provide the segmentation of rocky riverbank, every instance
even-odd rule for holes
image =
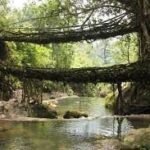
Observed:
[[[14,118],[20,116],[28,116],[27,113],[27,112],[24,107],[24,105],[20,103],[17,99],[11,99],[8,101],[0,101],[0,119],[9,118]]]
[[[134,129],[130,131],[129,132],[129,133],[125,135],[120,139],[122,140],[114,139],[116,138],[108,139],[96,139],[93,143],[96,145],[97,149],[102,150],[150,150],[150,128],[144,128],[140,129]]]
[[[57,111],[56,113],[55,107],[57,107],[58,101],[64,99],[64,98],[73,97],[78,97],[76,96],[68,96],[66,93],[54,92],[50,94],[48,93],[44,93],[43,95],[43,99],[42,104],[36,104],[36,101],[32,99],[29,101],[29,105],[27,106],[26,105],[22,100],[22,90],[18,90],[14,92],[13,97],[13,98],[8,101],[5,101],[1,100],[0,103],[0,119],[13,119],[11,120],[18,118],[34,117],[41,118],[50,118],[52,119],[57,118]],[[30,107],[29,110],[27,107]]]

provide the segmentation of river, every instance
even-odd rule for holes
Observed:
[[[83,97],[85,98],[70,98],[64,99],[59,101],[58,105],[56,108],[59,114],[59,119],[52,120],[45,122],[20,122],[0,121],[0,150],[97,150],[91,139],[98,137],[107,138],[111,137],[115,137],[118,135],[126,133],[133,128],[138,128],[149,127],[150,123],[150,120],[133,119],[127,120],[129,119],[123,119],[121,124],[118,124],[118,120],[113,117],[111,112],[105,109],[104,104],[104,100],[100,98],[89,98]],[[89,117],[88,118],[74,119],[68,120],[62,119],[63,113],[68,110],[75,110],[84,112],[88,113]]]

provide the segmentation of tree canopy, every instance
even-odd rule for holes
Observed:
[[[81,1],[75,0],[71,1],[71,0],[67,1],[65,0],[61,1],[57,0],[58,1],[43,1],[37,5],[33,5],[27,4],[23,9],[24,15],[20,18],[16,19],[20,21],[12,22],[8,25],[0,29],[0,40],[7,41],[29,42],[34,43],[51,43],[74,42],[84,40],[89,40],[104,39],[115,36],[122,35],[138,31],[140,26],[139,25],[138,14],[139,8],[136,0],[131,2],[128,0],[123,1],[119,0],[97,0]],[[30,8],[30,7],[32,7],[32,12]]]

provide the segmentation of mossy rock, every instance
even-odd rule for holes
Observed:
[[[107,95],[107,94],[104,90],[102,93],[101,91],[99,95],[101,98],[105,98]]]
[[[66,119],[75,118],[88,117],[88,114],[82,112],[74,111],[69,111],[65,112],[64,116],[62,117]]]
[[[30,114],[30,117],[47,118],[54,119],[58,117],[58,115],[56,111],[51,109],[49,109],[46,107],[42,105],[35,105],[31,107],[31,110],[29,116]]]

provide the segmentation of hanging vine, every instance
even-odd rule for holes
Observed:
[[[13,89],[13,85],[12,76],[9,74],[0,72],[0,100],[4,100],[7,101],[11,98],[12,98],[14,87]]]
[[[23,87],[22,98],[22,102],[26,105],[24,106],[28,109],[26,110],[30,110],[30,106],[33,105],[38,104],[36,105],[42,104],[42,101],[43,97],[42,99],[43,87],[43,82],[39,80],[34,79],[30,80],[32,79],[24,79],[23,82]]]

